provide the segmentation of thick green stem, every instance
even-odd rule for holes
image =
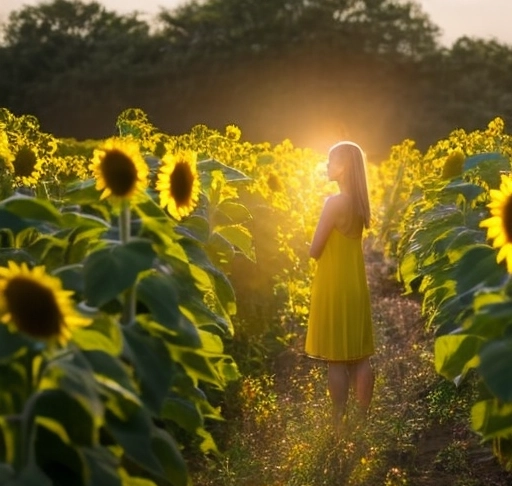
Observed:
[[[124,292],[124,300],[123,311],[121,319],[121,324],[126,325],[132,323],[135,317],[136,305],[136,293],[135,284]],[[123,200],[119,220],[119,225],[120,239],[123,244],[127,244],[130,239],[131,216],[130,209],[130,205],[128,200]]]

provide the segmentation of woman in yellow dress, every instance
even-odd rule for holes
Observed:
[[[350,388],[353,388],[361,413],[366,415],[372,398],[374,378],[369,358],[374,354],[374,347],[370,300],[362,248],[362,232],[370,223],[370,213],[364,153],[358,145],[352,142],[339,142],[330,149],[327,167],[327,174],[330,180],[338,183],[340,192],[326,199],[310,248],[310,256],[318,261],[311,292],[311,302],[305,348],[306,355],[324,360],[328,363],[328,387],[333,406],[333,416],[335,427],[339,427],[345,416]]]

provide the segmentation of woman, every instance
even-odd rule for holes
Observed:
[[[349,390],[353,388],[361,413],[366,416],[372,397],[374,378],[369,358],[374,352],[373,334],[370,301],[362,249],[362,232],[370,223],[370,211],[366,175],[364,153],[357,144],[350,142],[339,142],[330,149],[327,170],[329,179],[338,183],[340,192],[326,199],[310,248],[310,256],[318,260],[311,293],[311,302],[305,350],[309,356],[326,360],[328,364],[328,387],[333,406],[333,417],[336,430],[340,427],[346,413]]]

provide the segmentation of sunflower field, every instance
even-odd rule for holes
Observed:
[[[2,387],[0,392],[1,484],[184,485],[188,482],[187,468],[180,449],[191,442],[204,453],[214,453],[217,447],[204,422],[222,420],[218,396],[228,383],[239,378],[240,368],[225,348],[231,344],[236,326],[242,335],[256,334],[298,312],[301,319],[306,313],[306,282],[289,293],[286,282],[305,279],[305,271],[297,269],[303,257],[294,249],[309,230],[306,215],[318,189],[310,169],[319,157],[306,150],[295,149],[288,141],[277,147],[240,142],[240,129],[229,125],[224,135],[200,125],[184,136],[169,136],[154,128],[140,109],[125,110],[117,120],[118,135],[107,140],[78,143],[44,134],[33,116],[17,117],[4,108],[0,113],[1,200],[0,207],[0,316],[0,359]],[[261,272],[254,264],[257,258],[267,262],[267,272]],[[245,365],[250,367],[251,357],[246,355]]]
[[[477,383],[477,396],[471,411],[471,426],[486,441],[492,441],[496,454],[508,470],[512,467],[512,383],[508,377],[512,366],[512,289],[510,279],[512,268],[512,179],[511,175],[512,137],[504,132],[504,122],[498,118],[490,122],[486,130],[469,133],[459,129],[429,148],[423,156],[410,140],[393,148],[389,158],[379,166],[378,199],[379,221],[377,230],[386,253],[397,260],[397,276],[408,292],[419,292],[422,297],[422,309],[428,327],[435,331],[435,368],[439,374],[459,384],[470,375]]]
[[[226,390],[242,380],[242,391],[266,403],[262,413],[272,407],[272,395],[261,388],[267,381],[250,379],[264,369],[265,356],[302,337],[307,319],[312,265],[307,250],[324,197],[333,189],[323,171],[324,154],[297,148],[288,140],[276,145],[244,142],[240,128],[229,124],[223,133],[199,124],[183,135],[170,135],[152,125],[143,110],[131,108],[118,115],[115,137],[85,141],[58,139],[42,130],[36,118],[0,109],[0,322],[0,483],[11,485],[67,485],[138,486],[191,484],[186,456],[220,454],[211,428],[225,420]],[[477,381],[478,395],[472,407],[472,429],[494,445],[495,454],[508,469],[512,466],[512,385],[507,375],[512,366],[512,297],[508,275],[512,272],[512,179],[509,175],[512,141],[499,118],[482,131],[455,131],[422,154],[409,139],[391,149],[388,159],[368,164],[374,220],[368,239],[383,258],[396,262],[396,276],[407,292],[420,295],[427,328],[435,330],[435,371],[458,385],[469,377]]]

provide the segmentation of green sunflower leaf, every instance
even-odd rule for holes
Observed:
[[[31,226],[30,222],[26,220],[18,215],[4,209],[0,207],[0,227],[1,231],[5,231],[10,230],[14,234]]]
[[[219,376],[215,368],[207,355],[202,353],[198,350],[193,350],[182,347],[173,346],[172,350],[173,358],[181,364],[185,369],[187,373],[193,380],[195,385],[200,381],[211,384],[221,389],[225,384],[224,377]]]
[[[30,462],[26,467],[22,469],[20,473],[16,474],[15,478],[5,482],[0,482],[4,486],[54,486],[54,484],[50,478],[45,474],[41,470],[34,462]]]
[[[79,402],[97,420],[102,420],[104,409],[104,405],[98,392],[98,388],[90,364],[85,358],[85,354],[75,354],[69,359],[58,359],[51,362],[46,366],[42,380],[42,388],[45,390],[60,390]]]
[[[171,358],[165,344],[161,339],[146,335],[138,325],[122,328],[127,347],[127,353],[129,358],[132,362],[140,384],[142,394],[141,397],[144,402],[155,414],[159,414],[162,404],[169,390],[172,378],[173,367]]]
[[[38,394],[32,410],[35,415],[50,418],[60,423],[64,428],[69,438],[74,444],[84,446],[93,446],[98,440],[98,432],[94,417],[87,408],[87,403],[80,402],[72,397],[63,390],[55,390],[45,390]]]
[[[86,467],[85,461],[83,456],[76,447],[71,444],[66,442],[65,434],[63,434],[61,425],[56,421],[42,417],[37,418],[38,423],[36,431],[34,447],[36,459],[42,470],[53,481],[49,484],[63,484],[77,486],[88,486]],[[33,482],[32,484],[40,486],[46,484],[44,482]],[[22,482],[23,485],[27,483]]]
[[[30,346],[32,342],[22,334],[13,332],[5,325],[0,325],[0,363],[4,362],[9,363],[13,356],[13,355]]]
[[[217,262],[220,264],[225,264],[231,262],[235,254],[235,249],[232,244],[227,241],[224,237],[217,233],[213,233],[210,238],[206,246],[206,250],[212,258],[212,260]]]
[[[151,240],[134,239],[126,243],[98,250],[88,256],[84,264],[85,295],[90,306],[98,307],[108,302],[133,285],[139,273],[150,268],[156,256]]]
[[[462,194],[467,202],[471,202],[477,197],[484,192],[484,187],[474,184],[458,180],[449,183],[443,190],[443,192],[448,194],[453,193],[458,194]]]
[[[218,234],[219,234],[235,247],[239,249],[249,260],[254,261],[256,260],[252,237],[248,229],[241,225],[233,225],[231,226],[226,226],[215,229]]]
[[[438,337],[435,341],[435,368],[437,373],[450,380],[455,380],[464,375],[470,368],[474,368],[479,364],[478,353],[484,341],[477,336],[456,334],[450,334]]]
[[[65,197],[66,202],[81,205],[81,206],[96,203],[99,201],[100,193],[96,188],[96,183],[95,179],[91,179],[84,181],[79,181],[68,184],[66,188]]]
[[[101,218],[96,216],[69,211],[70,212],[62,212],[62,224],[64,227],[75,228],[79,227],[86,229],[92,228],[103,229],[105,230],[111,227],[110,223],[106,221]]]
[[[481,401],[474,404],[471,411],[471,420],[474,430],[481,434],[485,440],[487,440],[498,437],[509,437],[512,433],[512,403],[504,403],[494,398]]]
[[[0,484],[6,485],[9,484],[9,481],[14,479],[15,475],[15,471],[11,465],[3,463],[4,464],[0,464]]]
[[[512,403],[512,384],[509,373],[512,368],[512,339],[501,339],[488,342],[483,346],[480,355],[481,361],[478,369],[486,385],[495,396],[502,401]]]
[[[179,308],[178,295],[175,286],[178,282],[163,275],[155,273],[142,279],[137,286],[137,294],[140,301],[148,308],[154,319],[172,332],[176,337],[177,341],[197,348],[200,344],[199,336],[194,325],[184,318]]]
[[[191,215],[182,222],[176,227],[176,232],[183,235],[193,239],[202,243],[206,243],[208,241],[210,234],[210,229],[208,220],[204,217],[196,215]]]
[[[211,172],[217,170],[221,171],[227,181],[247,181],[252,180],[242,172],[238,170],[228,166],[214,159],[206,159],[208,160],[197,161],[197,170],[204,185],[208,187],[211,181]]]
[[[120,460],[109,450],[105,447],[101,446],[97,446],[82,449],[86,463],[89,477],[89,485],[114,486],[124,486],[118,472],[120,465]]]
[[[496,252],[491,246],[480,244],[476,244],[468,249],[467,247],[455,248],[451,251],[451,261],[459,260],[454,270],[454,276],[457,282],[457,293],[463,293],[471,289],[480,288],[484,286],[491,286],[498,285],[504,278],[507,274],[505,268],[496,263]]]
[[[122,334],[119,325],[115,319],[107,315],[103,314],[98,317],[88,326],[79,328],[73,331],[72,341],[81,349],[87,351],[102,351],[116,357],[121,353],[123,343]]]
[[[123,448],[127,456],[134,462],[148,471],[158,476],[166,478],[164,469],[155,455],[152,450],[152,440],[153,426],[150,414],[145,408],[139,408],[123,421],[113,414],[107,413],[107,426],[108,430],[112,436]]]
[[[43,221],[60,226],[62,221],[61,213],[53,206],[51,202],[43,199],[16,194],[0,202],[0,208],[4,208],[22,218],[29,220]]]
[[[185,399],[178,395],[173,393],[171,393],[166,399],[163,406],[161,414],[162,418],[171,420],[187,431],[194,432],[203,425],[203,420],[201,414],[196,405],[191,400]]]
[[[187,467],[182,455],[181,454],[178,445],[174,439],[170,434],[163,430],[155,428],[153,432],[152,443],[152,449],[162,465],[168,478],[172,478],[171,483],[172,481],[173,486],[186,486],[189,484]]]
[[[473,155],[467,158],[464,163],[463,171],[477,171],[479,176],[492,188],[497,188],[500,183],[500,173],[504,171],[510,171],[510,161],[506,156],[498,152],[490,152]]]
[[[252,215],[247,207],[240,203],[226,200],[222,200],[217,206],[213,217],[215,224],[220,226],[246,223],[252,219]]]

